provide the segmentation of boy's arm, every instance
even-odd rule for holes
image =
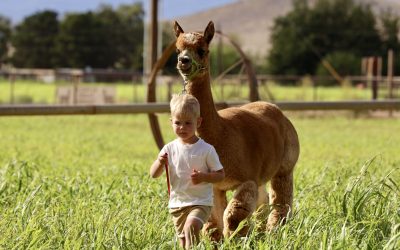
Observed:
[[[150,171],[150,175],[152,178],[156,178],[160,176],[163,172],[164,168],[163,168],[167,160],[167,156],[166,154],[162,156],[161,156],[156,160],[155,160],[151,166]]]
[[[213,183],[215,183],[223,180],[225,176],[224,169],[222,169],[220,170],[207,173],[199,172],[201,171],[193,170],[193,171],[191,175],[192,183],[194,184],[198,184],[202,182]]]

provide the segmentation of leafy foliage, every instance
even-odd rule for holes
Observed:
[[[346,0],[317,0],[314,5],[310,5],[308,0],[294,0],[294,9],[285,16],[276,18],[272,33],[272,48],[268,57],[270,72],[276,74],[314,74],[321,59],[327,55],[339,51],[352,54],[360,58],[363,56],[380,55],[382,52],[382,42],[379,31],[377,29],[377,19],[374,14],[370,5],[360,1]],[[393,35],[394,29],[386,29],[386,33]]]
[[[218,45],[217,42],[211,48],[210,55],[211,69],[210,67],[211,75],[213,76],[217,76],[225,71],[231,67],[241,59],[239,53],[235,50],[233,46],[229,44]],[[239,63],[239,65],[231,69],[228,73],[234,73],[238,74],[239,73],[241,68]]]
[[[176,41],[176,38],[174,33],[173,28],[172,22],[162,22],[161,26],[162,40],[162,51],[163,51],[172,43]],[[170,75],[176,75],[177,73],[176,65],[177,63],[177,53],[172,53],[172,54],[168,59],[163,69],[163,74]]]
[[[7,58],[8,44],[10,39],[11,33],[11,26],[10,21],[9,19],[5,17],[0,15],[0,65],[7,60]]]
[[[398,35],[400,31],[400,17],[395,14],[390,10],[387,10],[381,14],[380,20],[382,25],[381,35],[384,43],[383,49],[385,51],[389,49],[393,49],[394,51],[399,52],[400,50],[400,43]]]
[[[381,32],[381,36],[383,41],[382,52],[384,55],[384,59],[383,63],[385,67],[387,62],[386,53],[389,49],[393,50],[395,55],[399,55],[400,51],[400,42],[398,34],[400,34],[400,16],[395,15],[391,10],[387,10],[381,13],[380,22],[382,27]],[[398,63],[399,57],[395,58],[395,63],[394,74],[400,74],[400,63]]]
[[[113,55],[113,48],[108,46],[107,34],[103,31],[105,28],[104,23],[91,12],[80,14],[68,14],[60,27],[60,33],[58,39],[59,56],[63,59],[59,63],[66,67],[74,67],[83,68],[87,66],[97,68],[104,68],[108,66],[110,61],[110,55]]]
[[[106,28],[106,33],[108,38],[109,48],[115,51],[115,58],[113,66],[115,68],[135,69],[138,70],[142,69],[143,34],[144,24],[143,25],[144,11],[141,4],[136,4],[128,5],[124,4],[119,6],[115,11],[110,6],[104,5],[101,7],[97,13],[98,18],[103,22]]]
[[[102,5],[96,12],[72,13],[68,14],[59,22],[55,11],[42,11],[28,17],[16,27],[12,42],[16,52],[12,59],[13,65],[17,67],[45,68],[64,67],[82,68],[86,67],[99,68],[119,68],[140,70],[142,68],[143,26],[144,11],[141,2],[130,5],[121,5],[115,10],[107,5]]]
[[[338,73],[339,75],[344,76],[355,75],[359,75],[361,74],[360,70],[360,66],[361,58],[351,53],[347,52],[345,52],[337,51],[327,55],[324,59],[324,60],[329,62]],[[326,68],[324,67],[322,63],[320,63],[317,68],[316,74],[319,75],[326,75],[324,76],[330,75],[330,74]]]
[[[56,60],[56,53],[55,49],[56,45],[56,40],[59,28],[59,23],[57,19],[57,12],[47,10],[47,11],[38,12],[28,17],[20,24],[16,26],[12,39],[12,43],[15,48],[15,53],[12,58],[12,62],[14,66],[19,67],[42,68],[52,68]]]

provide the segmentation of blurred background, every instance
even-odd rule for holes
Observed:
[[[131,0],[89,1],[30,1],[15,0],[0,2],[0,104],[72,104],[137,103],[145,102],[147,81],[153,65],[175,38],[172,29],[173,20],[177,20],[185,31],[202,31],[210,20],[214,21],[216,28],[228,37],[216,36],[212,43],[210,56],[214,98],[218,101],[231,100],[246,100],[248,96],[248,84],[243,59],[232,43],[237,44],[251,62],[256,74],[261,99],[273,101],[305,101],[395,99],[399,97],[400,76],[400,2],[395,0],[237,0],[201,1],[156,0],[140,1]],[[167,101],[171,93],[181,89],[181,80],[176,71],[176,55],[172,54],[157,78],[157,101]]]

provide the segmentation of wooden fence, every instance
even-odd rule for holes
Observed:
[[[140,114],[163,113],[169,113],[169,103],[147,103],[145,104],[134,104],[120,105],[116,104],[110,105],[0,105],[0,116],[37,116],[60,115],[105,115],[128,114]],[[275,104],[283,110],[292,111],[315,111],[319,110],[326,111],[344,110],[353,111],[378,110],[389,110],[396,111],[400,110],[400,101],[396,100],[383,100],[379,101],[358,101],[328,102],[276,102]],[[221,102],[216,104],[217,109],[219,109],[241,105],[247,102]]]

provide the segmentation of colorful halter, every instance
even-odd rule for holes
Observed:
[[[203,66],[199,63],[196,61],[192,59],[192,69],[190,73],[188,75],[184,74],[181,73],[182,76],[184,81],[183,82],[183,87],[182,94],[186,93],[186,86],[190,80],[191,80],[196,76],[202,71],[207,69],[207,68]]]

